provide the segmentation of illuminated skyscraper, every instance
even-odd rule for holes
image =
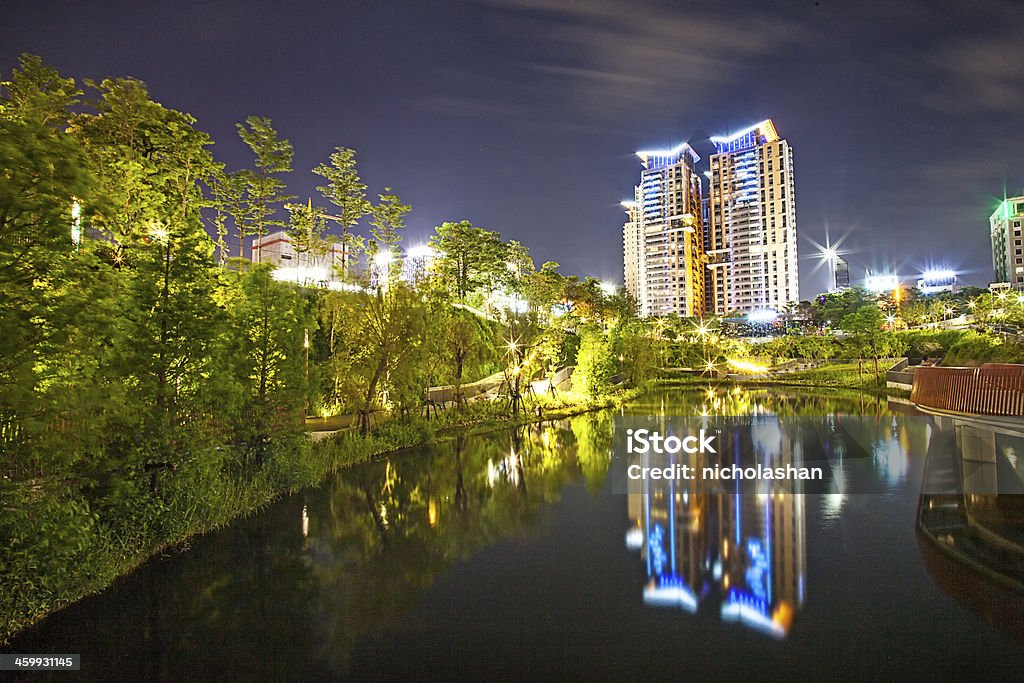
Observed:
[[[990,231],[992,247],[994,282],[1001,283],[1008,283],[1015,288],[1024,287],[1024,241],[1022,241],[1022,223],[1024,223],[1024,195],[1005,199],[990,217]]]
[[[621,203],[627,214],[627,219],[623,227],[624,286],[626,290],[635,300],[639,310],[640,294],[640,286],[643,279],[643,264],[641,259],[643,252],[643,235],[638,217],[637,200],[628,200]]]
[[[718,151],[711,156],[710,221],[707,238],[709,311],[721,316],[734,311],[747,312],[766,309],[781,310],[789,303],[799,301],[797,254],[797,237],[792,150],[787,141],[779,136],[769,119],[727,137],[711,137]]]
[[[673,149],[636,152],[643,165],[640,184],[635,188],[633,203],[626,203],[629,219],[624,226],[624,262],[626,288],[637,299],[640,315],[644,317],[677,314],[683,316],[701,316],[705,309],[704,275],[705,271],[701,201],[701,184],[695,166],[699,158],[686,143]]]

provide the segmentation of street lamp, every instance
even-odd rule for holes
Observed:
[[[822,259],[827,262],[829,268],[830,282],[830,287],[836,287],[836,270],[838,254],[838,250],[833,246],[829,245],[822,248],[820,251]]]

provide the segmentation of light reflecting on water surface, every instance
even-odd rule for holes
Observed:
[[[806,433],[767,422],[751,422],[750,443],[798,459],[813,438],[828,452],[837,490],[808,496],[769,488],[755,494],[715,495],[660,485],[620,496],[610,486],[613,415],[606,411],[516,430],[465,437],[347,470],[315,489],[291,496],[218,532],[194,540],[188,552],[156,559],[104,592],[58,613],[14,642],[17,650],[81,652],[84,669],[99,678],[316,680],[344,678],[553,677],[567,673],[598,679],[653,675],[736,677],[944,675],[1011,671],[1024,650],[933,584],[917,543],[915,522],[924,462],[931,435],[928,421],[895,421],[887,401],[866,396],[721,388],[655,391],[622,412],[637,414],[815,416],[820,428]],[[881,494],[850,493],[865,480],[880,486]],[[848,429],[839,427],[848,416],[869,416]]]

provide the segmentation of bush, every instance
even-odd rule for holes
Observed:
[[[943,365],[952,366],[973,366],[988,363],[1019,363],[1024,361],[1024,351],[1019,343],[1011,342],[1005,342],[1001,339],[992,335],[973,332],[965,332],[961,338],[948,349],[943,361]]]

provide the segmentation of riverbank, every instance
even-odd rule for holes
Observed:
[[[742,386],[757,387],[769,387],[773,386],[857,391],[869,393],[879,396],[908,396],[909,392],[897,389],[887,388],[884,370],[876,375],[869,363],[860,370],[857,363],[839,363],[831,365],[773,376],[741,375],[734,375],[727,378],[711,378],[698,375],[679,375],[663,378],[659,381],[675,385],[692,386],[705,386],[709,383],[720,384],[734,383]]]
[[[636,398],[645,390],[639,386],[592,399],[567,393],[537,398],[519,416],[508,415],[505,402],[479,402],[462,412],[446,411],[431,420],[418,416],[386,421],[366,437],[350,430],[316,442],[302,433],[291,434],[272,444],[267,459],[254,471],[231,467],[229,451],[217,448],[220,459],[199,458],[162,478],[148,498],[129,494],[98,500],[64,482],[30,482],[17,486],[5,482],[3,520],[12,538],[0,557],[0,644],[44,617],[88,595],[99,592],[155,556],[188,550],[190,539],[254,513],[282,496],[316,485],[343,469],[405,449],[422,446],[466,432],[476,433],[559,419],[620,405]]]
[[[876,374],[871,361],[866,361],[861,367],[855,362],[834,364],[785,374],[767,378],[751,377],[737,380],[745,384],[756,385],[772,385],[817,388],[848,389],[868,392],[879,395],[892,394],[900,391],[886,388],[885,367],[880,367],[880,372]]]

